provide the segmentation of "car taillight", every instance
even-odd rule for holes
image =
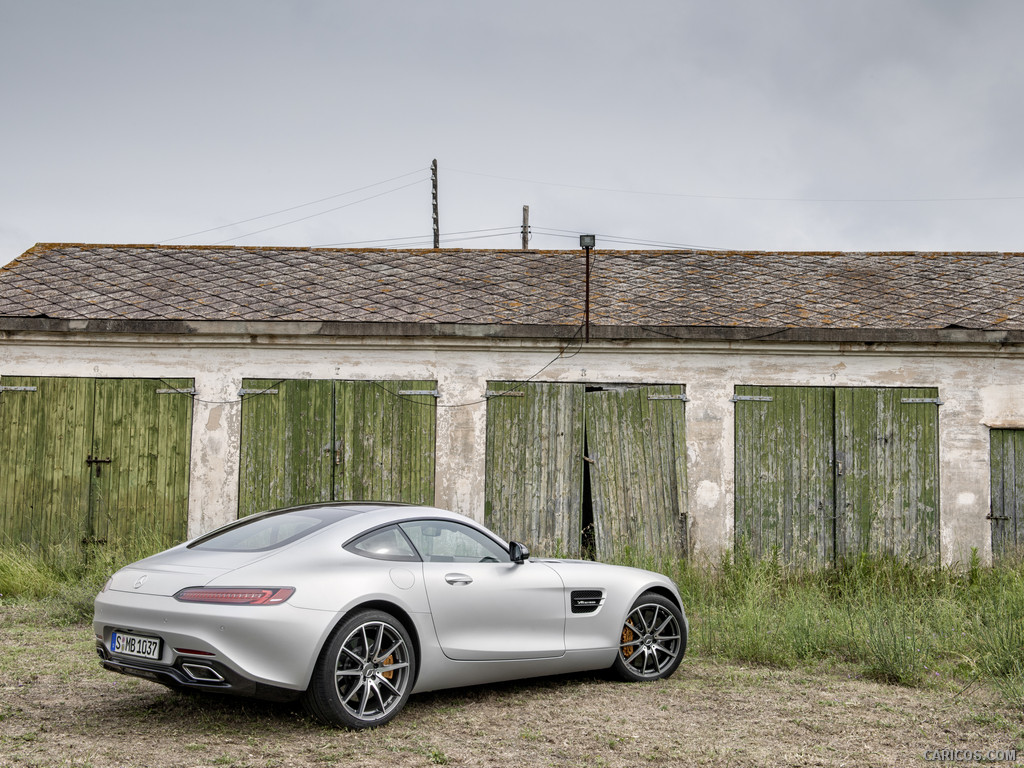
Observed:
[[[195,587],[183,589],[174,595],[175,599],[185,602],[244,605],[271,605],[284,603],[296,590],[290,587],[266,588],[251,588],[247,587],[233,588],[221,588]]]

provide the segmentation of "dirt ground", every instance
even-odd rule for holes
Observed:
[[[1013,764],[993,750],[1019,750],[1024,764],[1024,719],[1000,706],[992,693],[979,686],[937,682],[924,689],[906,689],[858,679],[840,669],[790,670],[752,668],[689,656],[671,680],[643,685],[618,683],[599,675],[551,678],[415,696],[394,722],[378,730],[355,732],[326,729],[310,721],[298,705],[269,704],[240,699],[175,694],[157,685],[100,670],[88,626],[56,628],[25,620],[17,607],[0,605],[0,766],[256,766],[631,766],[881,766],[967,764],[976,757],[997,758],[988,764]]]

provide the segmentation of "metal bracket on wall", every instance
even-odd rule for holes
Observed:
[[[773,396],[740,395],[733,395],[730,399],[731,402],[751,401],[764,402],[773,402]]]
[[[929,404],[942,405],[943,401],[938,398],[901,398],[901,404]]]

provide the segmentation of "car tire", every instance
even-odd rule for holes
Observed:
[[[623,623],[618,638],[618,649],[612,669],[622,679],[631,682],[649,681],[667,678],[675,671],[684,656],[687,642],[687,628],[680,608],[669,598],[655,592],[644,592],[633,604]]]
[[[388,722],[399,713],[406,703],[415,679],[416,665],[415,650],[410,635],[401,621],[388,613],[376,610],[365,610],[350,616],[338,626],[326,644],[318,660],[304,698],[305,707],[317,720],[328,725],[358,729],[378,726]]]

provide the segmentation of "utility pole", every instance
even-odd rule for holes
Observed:
[[[523,216],[522,229],[521,244],[522,250],[529,250],[529,206],[525,205],[523,207]]]
[[[432,209],[433,231],[433,249],[439,249],[439,228],[438,205],[438,184],[437,161],[435,158],[431,163],[432,181]]]

